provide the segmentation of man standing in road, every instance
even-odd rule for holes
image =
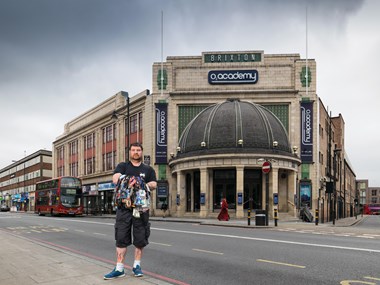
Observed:
[[[149,190],[155,189],[157,185],[156,178],[156,174],[153,168],[143,163],[142,158],[143,146],[139,143],[132,143],[129,148],[129,153],[130,161],[119,163],[114,172],[113,179],[113,183],[120,186],[121,183],[126,183],[128,189],[127,192],[131,194],[131,201],[124,197],[117,200],[118,208],[116,214],[115,230],[116,250],[117,261],[116,266],[112,271],[103,277],[107,280],[125,276],[124,269],[124,261],[127,251],[127,247],[132,244],[132,229],[133,231],[133,244],[135,247],[135,258],[133,266],[133,270],[134,276],[139,277],[143,276],[141,265],[141,260],[143,248],[148,244],[148,239],[150,234],[149,211],[149,207],[139,207],[140,211],[137,211],[137,201],[136,185],[140,185],[143,189],[137,190],[137,193],[146,189],[146,200],[142,204],[149,205]],[[142,199],[138,196],[140,201]]]

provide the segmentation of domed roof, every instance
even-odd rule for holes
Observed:
[[[273,153],[287,155],[292,155],[287,133],[284,127],[277,117],[272,112],[260,105],[245,101],[231,100],[226,101],[210,106],[197,115],[187,126],[180,137],[179,144],[180,149],[179,156],[190,155],[213,154],[218,153],[222,154],[229,153],[245,153],[249,152],[262,153]]]

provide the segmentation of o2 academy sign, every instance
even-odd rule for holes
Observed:
[[[208,72],[208,80],[209,84],[253,84],[257,83],[259,77],[258,75],[258,71],[256,70],[213,70]]]

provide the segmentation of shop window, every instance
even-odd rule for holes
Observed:
[[[136,133],[138,130],[138,119],[137,121],[138,117],[137,114],[130,117],[130,130],[131,134]]]
[[[103,130],[103,144],[114,140],[115,138],[116,140],[116,124],[115,124],[107,126]]]

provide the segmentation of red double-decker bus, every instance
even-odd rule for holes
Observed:
[[[35,196],[35,213],[39,215],[49,214],[52,215],[83,215],[83,203],[82,184],[80,179],[76,177],[60,177],[58,178],[38,182],[36,185]]]
[[[369,215],[380,215],[380,204],[365,204],[364,207],[364,214]]]

